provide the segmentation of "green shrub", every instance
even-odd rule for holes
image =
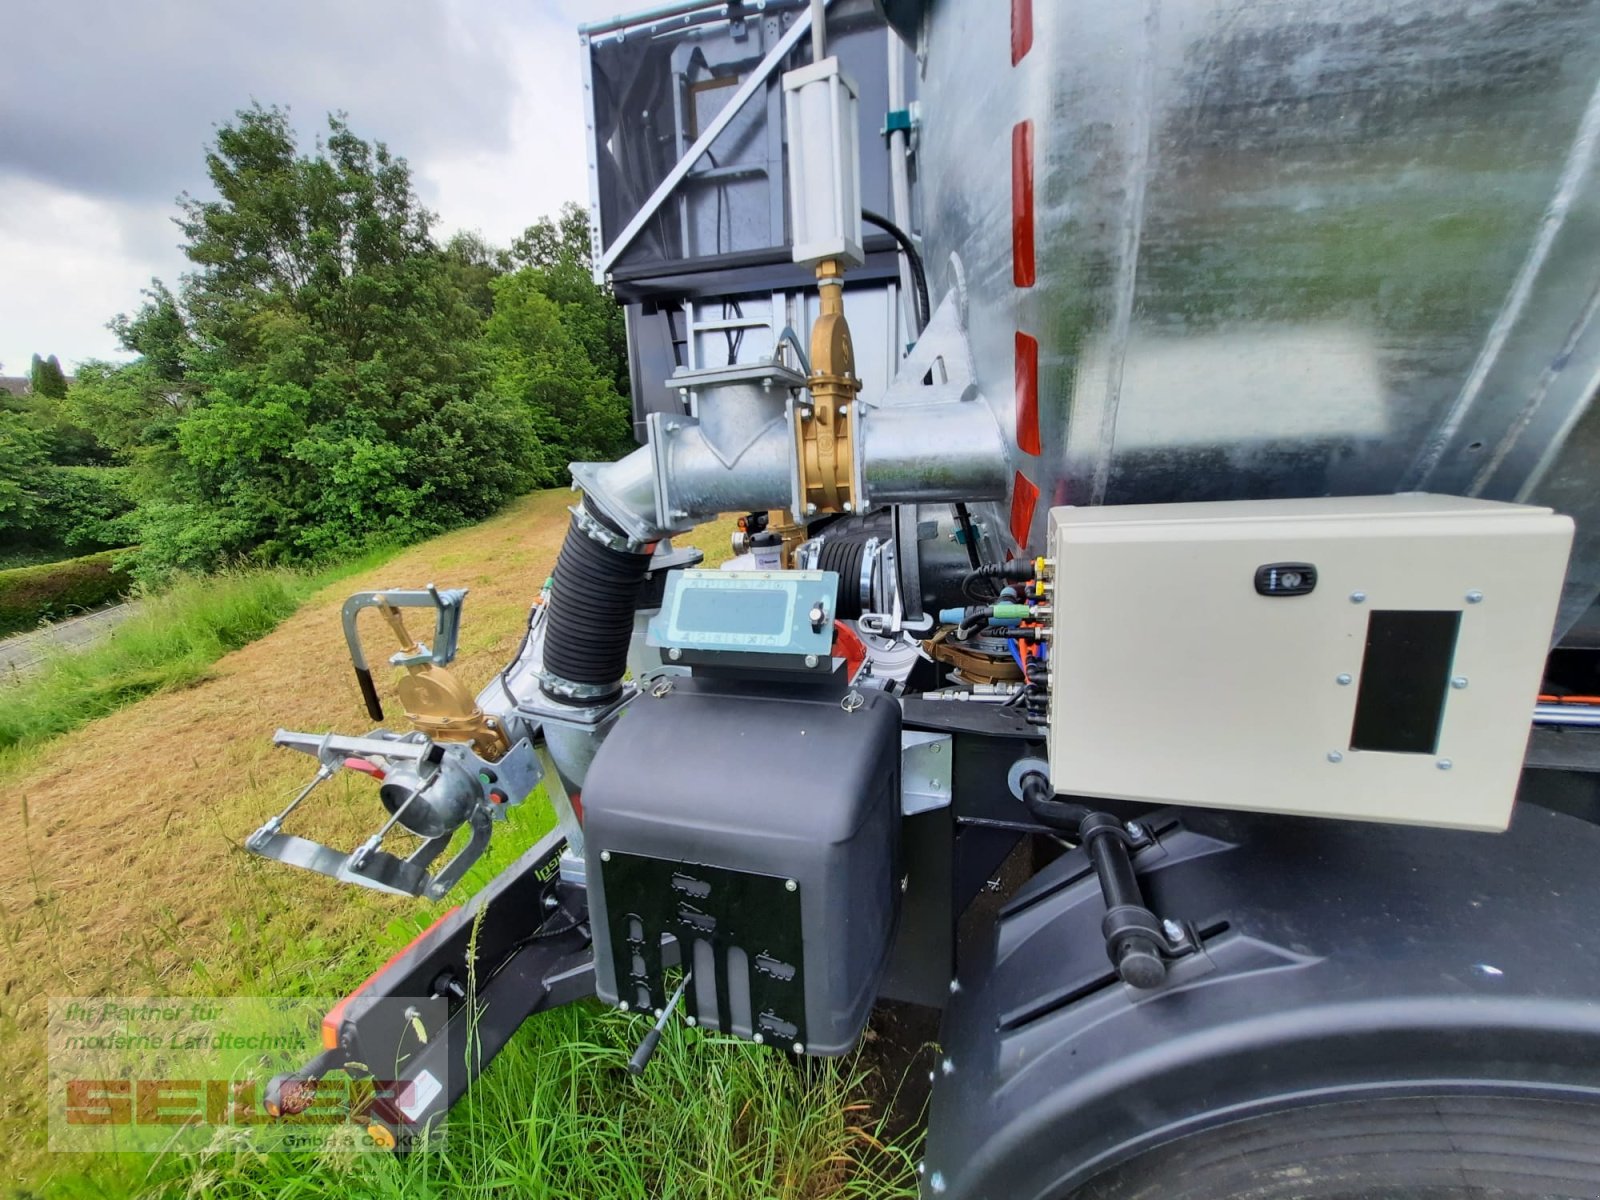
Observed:
[[[65,561],[0,571],[0,635],[35,627],[40,621],[76,614],[108,603],[127,593],[133,582],[126,570],[116,565],[117,551],[107,551]]]

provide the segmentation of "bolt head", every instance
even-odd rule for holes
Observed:
[[[668,656],[670,660],[675,661],[680,660],[682,656],[682,650],[678,647],[671,647],[668,652]]]
[[[853,512],[853,504],[849,501],[844,501],[842,504],[842,511],[848,514],[849,513]]]
[[[1352,603],[1357,604],[1361,604],[1365,602],[1367,598],[1366,592],[1356,591],[1351,593],[1349,598]]]
[[[693,1027],[697,1025],[697,1017],[693,1015],[689,1015],[685,1017],[685,1022],[688,1026]]]
[[[950,994],[956,994],[960,992],[961,988],[958,979],[952,978],[949,984],[948,990]]]
[[[607,850],[602,850],[600,857],[602,862],[609,862],[611,859],[611,853]]]
[[[807,515],[814,515],[817,511],[817,505],[814,503],[807,503],[805,509]]]
[[[1483,592],[1476,590],[1472,590],[1466,593],[1465,598],[1466,603],[1471,604],[1479,604],[1483,599]]]
[[[937,1194],[941,1194],[945,1192],[946,1188],[946,1184],[943,1176],[941,1172],[935,1170],[929,1178],[929,1186],[932,1193]]]
[[[760,1032],[755,1032],[752,1036],[752,1041],[758,1044],[764,1044],[764,1035]]]
[[[559,902],[554,895],[545,897],[543,904],[547,910],[553,910],[558,906]]]
[[[1177,943],[1184,941],[1185,937],[1182,928],[1175,921],[1168,919],[1163,921],[1162,926],[1163,932],[1170,942]]]
[[[803,1055],[805,1051],[804,1043],[797,1041],[792,1044],[792,1051],[797,1055]]]
[[[1349,686],[1353,681],[1353,677],[1348,673],[1341,673],[1336,678],[1336,682],[1342,686]]]
[[[952,1058],[946,1057],[941,1060],[940,1067],[941,1072],[947,1076],[952,1075],[955,1071],[955,1065]]]
[[[1451,688],[1458,690],[1462,690],[1468,687],[1469,680],[1464,676],[1456,676],[1451,679]]]
[[[796,880],[792,879],[787,879],[784,886],[785,886],[786,891],[793,892],[797,891],[798,885]]]
[[[1439,770],[1446,771],[1451,769],[1453,765],[1452,760],[1446,758],[1442,758],[1436,761],[1436,766]]]
[[[1327,757],[1328,762],[1336,764],[1342,762],[1343,758],[1342,752],[1334,750],[1328,752]]]
[[[816,667],[819,661],[818,656],[814,654],[809,654],[805,656],[804,662],[806,667],[811,668]]]
[[[623,1012],[627,1012],[630,1011],[630,1002],[623,1000],[618,1002],[618,1009]]]
[[[849,410],[847,405],[840,405],[837,410],[839,416],[847,416]]]

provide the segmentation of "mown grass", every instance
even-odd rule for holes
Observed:
[[[391,556],[392,551],[378,551],[361,559],[315,573],[285,568],[229,571],[207,577],[186,577],[163,589],[138,597],[139,610],[112,631],[106,640],[87,647],[61,650],[49,656],[41,670],[0,684],[0,774],[30,748],[78,728],[152,693],[193,684],[222,656],[266,635],[321,587]]]
[[[319,1154],[260,1156],[236,1145],[185,1156],[66,1156],[43,1153],[42,1107],[20,1100],[43,1084],[41,1018],[29,996],[95,994],[340,996],[439,915],[484,885],[550,826],[549,808],[537,796],[498,831],[486,856],[444,903],[414,902],[345,887],[243,854],[239,842],[305,778],[301,762],[266,747],[271,727],[366,729],[336,628],[344,588],[326,588],[281,628],[208,670],[205,637],[179,638],[154,693],[72,736],[29,743],[35,759],[15,781],[25,838],[0,871],[0,925],[12,960],[0,1009],[0,1073],[14,1095],[0,1106],[13,1130],[7,1190],[26,1196],[251,1198],[380,1197],[555,1198],[900,1197],[914,1195],[913,1142],[884,1144],[881,1108],[868,1097],[894,1091],[897,1080],[869,1082],[869,1060],[794,1063],[773,1051],[677,1026],[642,1080],[624,1069],[648,1022],[586,1003],[527,1021],[450,1117],[444,1150],[397,1159],[338,1141]],[[501,664],[519,640],[528,600],[549,570],[565,524],[566,494],[548,493],[518,501],[504,516],[406,552],[347,586],[472,584],[459,668],[474,686]],[[378,806],[359,780],[341,780],[328,827],[311,831],[343,843],[370,827]],[[708,566],[727,556],[727,525],[703,525],[685,540],[706,550]],[[330,582],[324,577],[280,580],[291,596]],[[245,636],[245,620],[216,637]]]

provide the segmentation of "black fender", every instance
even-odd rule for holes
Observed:
[[[1600,1102],[1600,826],[1524,803],[1504,835],[1168,808],[1146,819],[1156,843],[1136,855],[1135,865],[1151,909],[1199,934],[1201,950],[1174,963],[1164,986],[1136,991],[1113,976],[1100,931],[1102,896],[1082,849],[1072,851],[1032,877],[1002,909],[991,941],[964,962],[945,1013],[922,1184],[924,1196],[1018,1200],[1063,1196],[1096,1174],[1176,1138],[1281,1108],[1371,1096],[1509,1093]]]

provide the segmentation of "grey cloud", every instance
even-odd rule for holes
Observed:
[[[517,84],[495,41],[517,8],[475,0],[454,6],[445,0],[280,0],[269,3],[220,0],[147,0],[141,3],[106,3],[102,0],[25,0],[8,6],[7,41],[13,50],[0,74],[0,175],[15,174],[76,192],[119,201],[170,201],[180,190],[204,185],[201,149],[219,123],[253,100],[287,105],[305,142],[324,127],[326,111],[344,109],[358,134],[382,139],[414,159],[455,145],[494,151],[507,145],[506,103]]]

